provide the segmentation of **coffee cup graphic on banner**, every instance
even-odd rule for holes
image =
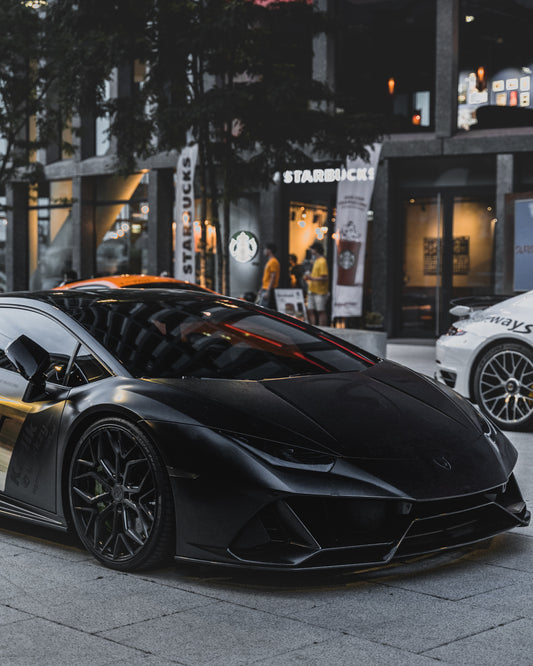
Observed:
[[[357,230],[353,221],[349,221],[345,227],[340,232],[337,241],[337,285],[348,286],[354,285],[361,246],[361,235]]]

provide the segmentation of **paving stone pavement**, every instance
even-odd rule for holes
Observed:
[[[289,575],[244,572],[200,566],[171,565],[167,568],[140,574],[122,574],[100,567],[72,538],[0,519],[0,666],[88,665],[92,666],[241,665],[283,666],[302,665],[427,666],[431,664],[497,665],[530,666],[533,662],[533,527],[519,529],[475,546],[416,560],[377,571]],[[529,505],[533,507],[533,434],[511,434],[520,456],[516,474]],[[433,347],[390,343],[387,356],[431,375]]]

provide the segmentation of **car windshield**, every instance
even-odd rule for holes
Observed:
[[[259,380],[299,375],[360,370],[374,364],[372,356],[331,340],[296,320],[265,311],[247,303],[221,297],[183,292],[135,292],[135,298],[131,290],[107,292],[107,296],[66,292],[54,299],[55,304],[65,310],[113,354],[133,376],[141,378],[178,378],[185,377]]]

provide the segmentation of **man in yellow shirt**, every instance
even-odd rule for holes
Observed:
[[[305,276],[308,283],[307,308],[311,324],[322,326],[327,326],[327,312],[326,312],[329,288],[328,280],[329,274],[327,262],[324,256],[324,249],[322,245],[319,241],[315,241],[310,248],[314,261],[311,273]]]
[[[264,269],[260,295],[259,304],[264,307],[275,308],[275,298],[274,289],[278,288],[280,273],[280,264],[275,255],[277,249],[275,243],[268,243],[265,248],[264,254],[267,259]]]

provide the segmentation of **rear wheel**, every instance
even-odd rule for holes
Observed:
[[[474,376],[474,397],[482,412],[488,416],[501,428],[505,430],[524,430],[533,428],[533,351],[528,347],[519,343],[506,343],[491,349],[482,357],[477,365]]]
[[[83,544],[100,562],[113,569],[128,571],[150,568],[161,563],[171,555],[174,544],[174,514],[171,490],[166,472],[151,441],[135,425],[121,418],[106,418],[95,423],[86,430],[75,448],[69,470],[68,488],[71,514],[76,531]]]

